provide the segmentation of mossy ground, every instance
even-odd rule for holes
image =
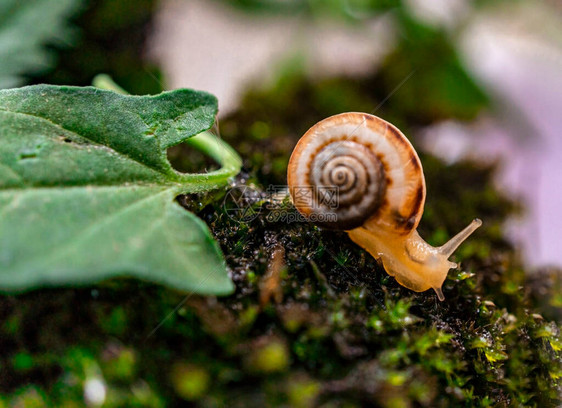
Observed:
[[[221,123],[222,136],[245,157],[245,169],[236,182],[238,186],[251,186],[257,192],[247,198],[257,212],[253,218],[242,222],[224,208],[225,190],[203,197],[184,197],[179,200],[206,221],[224,251],[237,290],[232,296],[221,298],[194,296],[131,280],[115,280],[84,288],[39,290],[19,295],[3,294],[0,299],[0,407],[82,407],[84,388],[102,380],[108,392],[104,407],[222,406],[237,407],[289,406],[356,407],[522,406],[551,407],[560,404],[561,344],[559,329],[562,308],[559,270],[546,270],[537,275],[527,275],[501,229],[504,219],[520,209],[496,192],[491,181],[494,168],[466,162],[447,166],[436,158],[421,154],[429,193],[419,233],[434,245],[442,243],[478,215],[485,223],[454,255],[463,267],[452,271],[444,285],[445,302],[439,302],[433,292],[414,293],[398,285],[373,258],[351,242],[343,232],[325,231],[305,222],[285,223],[268,217],[277,210],[295,211],[287,200],[270,204],[262,194],[270,184],[283,185],[289,153],[301,134],[316,121],[340,111],[371,111],[377,104],[377,77],[369,80],[336,79],[314,82],[297,75],[283,78],[273,90],[249,93],[242,109]],[[405,114],[396,121],[408,136],[419,122]],[[401,112],[383,107],[377,114],[399,118]],[[176,163],[194,155],[177,151],[170,153]]]

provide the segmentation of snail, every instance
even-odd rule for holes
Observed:
[[[335,115],[321,121],[310,128],[298,142],[290,158],[288,166],[288,183],[290,195],[297,210],[308,219],[325,228],[345,230],[352,240],[376,258],[380,258],[387,273],[392,276],[403,286],[417,292],[433,289],[441,302],[444,298],[441,287],[450,269],[456,268],[457,264],[447,260],[453,253],[483,222],[475,218],[468,226],[442,246],[433,247],[421,238],[416,229],[423,214],[426,191],[424,176],[419,157],[407,138],[393,125],[373,115],[352,112]]]

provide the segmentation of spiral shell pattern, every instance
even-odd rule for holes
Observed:
[[[414,149],[402,133],[391,124],[375,116],[362,113],[346,113],[330,117],[316,124],[301,138],[291,156],[288,168],[288,181],[290,193],[296,208],[309,219],[326,228],[351,230],[368,222],[400,234],[405,234],[416,228],[422,215],[425,196],[425,184],[420,161]]]

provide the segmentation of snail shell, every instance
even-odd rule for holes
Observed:
[[[416,228],[422,216],[426,190],[422,168],[419,157],[406,137],[393,125],[375,116],[362,113],[345,113],[330,117],[318,123],[306,132],[293,151],[288,168],[288,182],[295,206],[302,214],[321,220],[316,222],[323,227],[348,230],[361,226],[370,218],[382,227],[406,233]],[[323,196],[324,192],[338,194],[337,219],[321,216],[332,210]],[[311,196],[303,194],[312,191]]]
[[[415,291],[423,291],[433,287],[440,300],[444,299],[441,288],[449,269],[456,267],[448,258],[460,244],[482,223],[475,219],[469,226],[443,246],[435,248],[426,243],[419,235],[416,230],[422,216],[426,191],[422,167],[419,157],[406,137],[393,125],[375,116],[363,113],[342,113],[321,121],[308,130],[298,143],[291,156],[288,167],[288,185],[293,202],[298,211],[312,221],[325,228],[346,230],[352,240],[377,258],[381,258],[386,271],[401,284]]]

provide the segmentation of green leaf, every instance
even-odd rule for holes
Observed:
[[[74,14],[82,4],[82,0],[1,0],[0,5],[0,88],[6,88],[21,85],[24,81],[22,74],[37,72],[49,67],[53,61],[53,53],[44,47],[48,43],[68,44],[73,32],[66,22],[67,18]]]
[[[45,285],[85,284],[116,276],[131,276],[199,293],[227,294],[234,288],[227,275],[222,255],[204,223],[175,202],[175,197],[180,194],[208,190],[224,184],[239,171],[241,160],[230,147],[211,135],[203,132],[212,126],[217,110],[216,98],[206,93],[189,90],[177,90],[154,96],[127,96],[91,87],[84,88],[41,85],[0,91],[0,289],[23,290]],[[166,158],[166,148],[185,141],[205,151],[222,164],[222,168],[212,173],[182,174],[172,168]]]

